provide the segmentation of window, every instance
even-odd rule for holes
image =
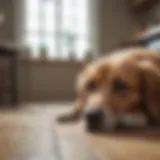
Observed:
[[[24,41],[25,45],[31,49],[33,54],[32,54],[35,59],[40,55],[40,50],[45,48],[47,51],[47,57],[51,59],[59,58],[64,59],[68,58],[70,53],[74,53],[77,59],[82,59],[85,55],[86,52],[89,48],[89,40],[88,19],[87,21],[88,15],[88,0],[25,0],[25,29],[24,27],[25,32]]]

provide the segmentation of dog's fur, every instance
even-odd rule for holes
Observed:
[[[69,115],[63,116],[60,119],[64,121],[72,120],[76,120],[86,108],[91,107],[102,107],[104,111],[111,110],[115,117],[121,116],[126,114],[144,112],[147,116],[148,122],[153,123],[160,123],[160,55],[154,51],[149,49],[143,48],[127,48],[129,49],[120,50],[112,53],[107,56],[100,59],[86,66],[83,70],[78,77],[76,89],[77,93],[77,97],[74,110]],[[116,89],[116,85],[118,85],[118,89]]]

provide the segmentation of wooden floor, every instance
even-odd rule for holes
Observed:
[[[146,133],[139,133],[123,132],[117,133],[99,134],[95,135],[87,132],[85,130],[82,122],[66,125],[60,125],[56,123],[55,118],[60,113],[64,112],[69,104],[35,104],[23,105],[19,107],[20,109],[13,110],[9,109],[4,109],[0,111],[0,160],[160,160],[160,132],[156,131],[150,131]]]

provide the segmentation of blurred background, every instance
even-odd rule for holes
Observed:
[[[99,56],[106,54],[110,51],[126,45],[135,44],[135,42],[130,43],[130,40],[134,39],[142,34],[150,32],[150,28],[156,28],[156,34],[158,33],[160,18],[160,4],[158,0],[122,0],[120,1],[114,0],[35,0],[0,0],[0,43],[3,53],[4,53],[3,48],[7,52],[16,52],[16,56],[12,56],[13,54],[3,54],[0,59],[3,61],[7,61],[7,57],[10,57],[11,62],[2,62],[4,63],[8,63],[8,68],[11,66],[7,73],[5,70],[3,65],[0,70],[2,90],[0,102],[8,102],[12,95],[8,96],[14,92],[14,100],[22,102],[37,101],[70,100],[74,98],[74,84],[76,75],[81,68],[84,62],[89,61]],[[155,43],[147,46],[155,47]],[[16,62],[11,60],[17,58]],[[11,82],[8,82],[10,78]]]
[[[11,92],[9,88],[12,87],[19,101],[42,101],[65,100],[70,100],[74,98],[74,85],[75,77],[85,61],[89,61],[108,52],[127,44],[128,46],[128,41],[136,37],[154,27],[158,28],[158,26],[160,19],[159,13],[160,3],[156,0],[122,0],[120,1],[114,0],[36,0],[0,0],[0,45],[7,49],[12,48],[16,54],[17,60],[15,69],[14,65],[11,67],[14,73],[4,71],[2,66],[1,81],[2,86],[1,101],[7,102],[9,98],[8,92]],[[12,76],[9,74],[16,74],[11,83],[12,86],[7,87],[8,80],[7,76]],[[8,59],[1,56],[2,61]],[[5,90],[4,84],[7,86]]]

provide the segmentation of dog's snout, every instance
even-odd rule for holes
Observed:
[[[98,108],[94,108],[88,109],[85,111],[85,117],[87,125],[87,128],[91,130],[98,129],[101,127],[103,120],[104,116],[104,112],[103,109],[96,107]]]
[[[95,108],[97,109],[89,109],[85,111],[85,114],[86,118],[92,121],[93,120],[97,121],[97,120],[101,119],[103,114],[103,110],[98,108],[99,109]]]

